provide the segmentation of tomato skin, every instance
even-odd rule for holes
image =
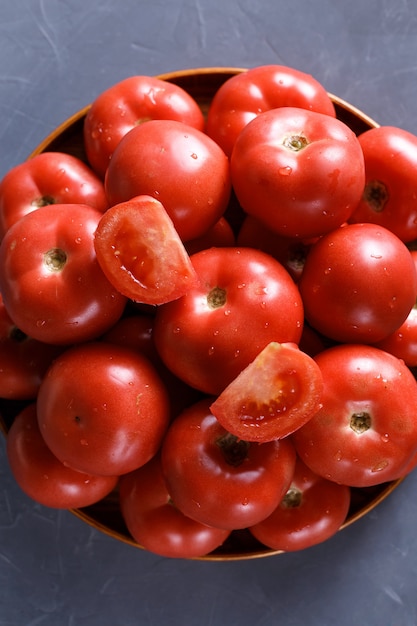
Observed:
[[[243,129],[236,141],[231,157],[231,177],[234,190],[243,209],[263,222],[273,231],[288,237],[310,238],[320,236],[331,231],[348,220],[361,198],[365,182],[364,158],[358,139],[352,130],[340,120],[313,111],[290,107],[283,107],[260,114]]]
[[[171,119],[181,121],[202,131],[205,123],[203,115],[197,103],[188,92],[176,85],[153,77],[140,75],[128,77],[111,86],[100,94],[93,102],[86,116],[84,124],[84,143],[88,160],[97,173],[103,178],[110,159],[117,145],[124,135],[139,124],[154,119]]]
[[[185,246],[189,255],[211,247],[231,247],[236,245],[236,238],[232,227],[226,218],[222,216],[218,221],[201,236],[185,242]]]
[[[110,328],[120,317],[124,310],[127,299],[110,284],[98,264],[94,248],[94,234],[102,214],[88,205],[71,204],[65,205],[44,206],[26,215],[9,228],[0,246],[0,287],[7,312],[18,328],[31,337],[46,343],[66,345],[95,338]]]
[[[369,222],[378,224],[392,231],[404,242],[410,242],[417,238],[417,186],[415,173],[417,166],[417,136],[403,129],[391,126],[382,126],[368,130],[357,137],[364,155],[366,180],[364,193],[348,222],[354,223]]]
[[[39,430],[36,411],[36,404],[33,402],[23,409],[15,418],[8,432],[6,443],[7,456],[12,473],[16,481],[24,492],[35,501],[49,507],[61,509],[81,508],[97,502],[106,496],[117,486],[118,476],[99,476],[80,472],[65,466],[55,457],[47,446]]]
[[[181,238],[184,242],[201,236],[221,218],[227,206],[231,191],[231,185],[229,160],[219,146],[203,132],[181,122],[169,120],[152,120],[134,128],[121,140],[114,152],[105,176],[105,189],[110,205],[121,203],[139,195],[151,195],[163,204]]]
[[[173,558],[194,558],[204,556],[222,545],[229,535],[231,531],[211,527],[195,521],[181,513],[173,504],[167,489],[161,466],[160,455],[156,454],[147,464],[136,470],[121,477],[119,485],[119,498],[122,515],[130,533],[137,542],[146,549],[162,556]]]
[[[403,362],[387,352],[362,344],[342,344],[326,350],[317,355],[315,359],[323,374],[324,388],[321,409],[303,426],[291,436],[300,457],[313,472],[332,481],[354,487],[367,487],[397,479],[417,449],[417,422],[415,418],[415,408],[417,401],[417,383],[411,372]]]
[[[85,343],[67,350],[54,361],[43,380],[38,393],[37,402],[38,419],[41,432],[48,446],[61,462],[80,471],[101,475],[119,475],[132,471],[149,460],[158,450],[169,422],[169,404],[166,390],[159,376],[149,360],[131,349],[102,342]]]
[[[298,289],[286,270],[276,260],[262,252],[251,248],[212,248],[192,255],[191,260],[199,278],[199,284],[184,296],[159,308],[156,314],[154,332],[155,344],[162,359],[169,369],[190,385],[208,394],[217,395],[241,372],[270,341],[298,343],[302,332],[303,320],[303,307]]]
[[[279,505],[270,516],[248,530],[263,544],[275,550],[294,551],[305,549],[323,542],[331,537],[338,531],[345,520],[349,511],[351,496],[350,487],[343,485],[339,485],[315,474],[298,458],[289,490]]]
[[[210,105],[207,117],[206,131],[223,149],[230,157],[235,142],[242,129],[253,119],[263,112],[280,107],[298,107],[317,111],[335,118],[335,109],[330,97],[323,86],[312,76],[295,69],[279,65],[264,65],[253,68],[229,78],[216,92]]]
[[[98,261],[104,273],[113,286],[125,296],[133,301],[151,305],[160,305],[180,297],[196,283],[196,276],[188,254],[163,205],[152,197],[142,195],[111,207],[101,217],[94,235],[94,246]]]
[[[86,204],[102,212],[107,209],[108,204],[102,180],[93,172],[89,166],[76,157],[66,153],[58,152],[45,152],[35,156],[11,169],[0,182],[0,241],[11,225],[28,213],[44,205],[57,204]]]
[[[207,525],[230,530],[245,528],[268,516],[278,504],[289,485],[293,473],[295,462],[294,448],[289,439],[261,444],[240,442],[224,429],[210,412],[210,398],[206,398],[187,409],[172,422],[165,436],[161,449],[162,471],[170,494],[175,506],[187,516]]]
[[[404,322],[415,302],[417,279],[414,263],[409,250],[397,236],[381,226],[363,223],[344,226],[324,236],[311,247],[305,263],[302,275],[298,284],[303,301],[306,318],[315,329],[336,341],[374,343],[380,341],[394,331]]]
[[[239,438],[247,441],[264,442],[285,438],[306,423],[320,407],[323,384],[321,371],[315,361],[294,344],[279,344],[271,341],[255,358],[222,392],[209,408],[225,429]]]

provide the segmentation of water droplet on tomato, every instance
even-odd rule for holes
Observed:
[[[215,347],[214,346],[210,346],[208,350],[208,352],[209,356],[213,355],[215,351]]]
[[[286,166],[279,168],[279,174],[283,176],[289,176],[292,172],[292,168],[289,166]]]
[[[383,460],[381,461],[371,468],[371,472],[374,473],[379,472],[385,469],[388,465],[388,461],[387,460]]]

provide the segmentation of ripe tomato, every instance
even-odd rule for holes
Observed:
[[[29,497],[45,506],[62,509],[79,508],[93,504],[106,496],[117,486],[118,476],[101,476],[81,472],[67,467],[54,456],[46,444],[40,432],[37,420],[36,403],[31,403],[16,416],[9,430],[6,442],[6,448],[8,460],[13,476],[20,487]]]
[[[224,428],[237,437],[247,441],[256,441],[260,443],[286,437],[307,422],[320,407],[323,384],[321,371],[315,361],[294,344],[279,344],[271,341],[255,358],[221,393],[215,400],[210,409]]]
[[[223,215],[219,220],[202,235],[194,239],[185,242],[185,248],[190,255],[202,250],[212,247],[233,247],[236,243],[236,238],[232,227],[227,219]]]
[[[151,195],[163,204],[182,240],[186,241],[201,236],[221,218],[229,201],[231,186],[229,160],[219,146],[203,132],[181,122],[168,120],[153,120],[135,127],[121,140],[114,152],[106,173],[105,182],[106,193],[111,205],[126,201],[138,195]]]
[[[396,479],[417,450],[417,424],[415,409],[417,405],[417,382],[403,361],[380,349],[362,344],[343,344],[328,349],[318,354],[315,359],[322,372],[324,384],[321,409],[303,426],[292,435],[298,454],[313,472],[332,481],[354,487],[367,487]]]
[[[243,129],[236,141],[231,157],[231,174],[233,187],[240,204],[247,213],[260,219],[272,230],[288,237],[310,238],[328,233],[348,220],[360,199],[365,185],[365,170],[362,149],[354,132],[340,120],[317,112],[290,107],[283,107],[260,114]]]
[[[119,494],[121,513],[131,535],[142,547],[156,554],[167,557],[176,558],[194,558],[206,555],[222,545],[229,535],[231,531],[211,527],[191,519],[185,515],[173,504],[162,472],[160,455],[156,454],[148,463],[134,471],[121,477],[119,487]]]
[[[349,510],[351,497],[350,487],[343,485],[339,485],[315,474],[298,458],[294,474],[289,488],[279,505],[269,517],[248,529],[263,544],[275,550],[290,551],[302,550],[318,544],[328,539],[338,531],[345,520]]]
[[[0,293],[0,399],[33,400],[36,396],[44,374],[54,358],[62,351],[60,347],[40,342],[28,336],[18,329],[9,316],[5,308]]]
[[[152,305],[159,305],[182,296],[189,288],[193,287],[197,279],[188,254],[163,205],[151,196],[138,196],[126,202],[114,205],[105,212],[99,222],[95,233],[94,244],[99,264],[110,283],[124,295],[134,301]]]
[[[126,299],[106,278],[97,261],[94,245],[94,234],[102,214],[88,205],[64,204],[43,207],[26,215],[9,228],[0,246],[0,288],[7,312],[17,327],[23,332],[33,338],[46,343],[59,344],[70,344],[95,338],[107,330],[119,319],[125,308]]]
[[[366,179],[364,193],[358,205],[349,219],[353,223],[369,222],[382,225],[393,232],[404,242],[409,242],[417,238],[417,183],[415,174],[417,166],[417,136],[403,129],[390,126],[381,126],[369,130],[359,135],[358,139],[364,155]]]
[[[68,349],[55,360],[44,377],[38,393],[37,404],[38,418],[41,432],[48,446],[61,462],[80,471],[101,475],[119,475],[132,471],[149,460],[158,450],[169,421],[169,407],[166,389],[151,362],[143,356],[128,348],[101,342],[89,342]]]
[[[306,319],[316,330],[337,341],[376,343],[396,330],[405,320],[414,304],[417,291],[417,277],[411,253],[400,239],[390,231],[378,225],[365,223],[344,226],[324,236],[311,247],[298,285],[303,299]]]
[[[93,102],[86,116],[84,124],[84,144],[88,160],[94,169],[103,177],[115,148],[123,136],[136,126],[150,120],[157,119],[169,119],[181,121],[200,130],[204,130],[204,117],[197,103],[188,92],[176,85],[153,77],[139,75],[129,77],[111,86],[100,94]]]
[[[108,204],[102,180],[82,161],[76,157],[66,153],[50,151],[42,153],[16,166],[8,172],[0,182],[0,241],[11,225],[28,213],[46,205],[57,204],[87,204],[102,212],[107,209]]]
[[[168,491],[175,506],[185,515],[204,524],[229,530],[245,528],[265,518],[276,508],[288,487],[294,470],[295,462],[294,448],[289,438],[261,444],[245,442],[227,432],[210,412],[210,399],[206,398],[186,410],[171,423],[163,442],[161,450],[162,469]]]
[[[230,156],[235,142],[242,129],[253,119],[263,112],[280,107],[298,107],[317,111],[335,118],[335,109],[330,97],[323,86],[312,76],[295,69],[279,65],[266,65],[253,68],[231,77],[218,89],[213,98],[208,111],[206,131],[223,149]]]
[[[216,395],[222,391],[256,356],[270,341],[299,343],[303,325],[303,306],[299,292],[293,280],[280,263],[265,253],[253,249],[232,247],[228,248],[213,248],[199,252],[190,257],[200,282],[179,299],[161,306],[157,309],[154,330],[155,344],[162,359],[171,371],[190,385],[206,393]]]

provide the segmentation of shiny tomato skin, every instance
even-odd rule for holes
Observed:
[[[280,107],[298,107],[317,111],[335,118],[335,109],[330,97],[322,84],[313,77],[294,68],[272,64],[255,67],[231,77],[218,89],[213,98],[208,111],[207,118],[206,131],[223,149],[230,156],[235,142],[242,129],[253,119],[263,112]]]
[[[417,166],[417,136],[403,129],[384,125],[369,130],[359,135],[358,139],[364,155],[366,179],[364,193],[349,221],[355,223],[369,222],[378,224],[392,231],[404,242],[410,242],[417,238],[417,185],[415,173]]]
[[[253,249],[232,247],[228,248],[213,248],[199,252],[190,257],[199,279],[199,285],[177,300],[159,307],[155,317],[154,336],[157,349],[167,367],[191,386],[209,394],[217,395],[241,372],[270,341],[299,343],[303,325],[303,307],[299,291],[288,273],[279,262],[263,252]]]
[[[416,270],[410,252],[402,241],[394,234],[381,226],[363,223],[346,225],[324,236],[310,248],[298,286],[303,300],[306,318],[313,328],[336,341],[350,343],[354,342],[375,343],[392,333],[404,322],[414,304],[417,285]]]
[[[211,247],[231,247],[236,245],[236,238],[232,227],[228,220],[223,215],[219,220],[202,235],[184,243],[189,255]]]
[[[135,351],[124,347],[96,341],[85,343],[68,349],[56,359],[48,371],[39,389],[37,400],[38,419],[41,432],[49,448],[63,463],[80,471],[101,475],[119,475],[132,471],[149,460],[158,450],[169,422],[169,403],[165,387],[150,361]]]
[[[107,209],[108,204],[102,180],[80,159],[70,154],[59,152],[49,151],[37,155],[11,169],[0,182],[0,241],[11,225],[26,214],[43,206],[53,204],[86,204],[102,212]]]
[[[401,360],[382,350],[362,344],[341,344],[319,353],[315,358],[323,374],[324,388],[322,399],[322,408],[303,426],[291,436],[300,457],[313,472],[332,481],[354,487],[369,487],[396,479],[414,455],[417,448],[417,423],[414,410],[417,405],[417,382],[408,367]]]
[[[235,143],[231,157],[231,177],[234,190],[243,209],[260,220],[273,231],[288,237],[308,238],[320,236],[331,231],[348,220],[361,198],[365,182],[365,171],[363,154],[355,133],[343,121],[313,111],[290,107],[282,107],[260,114],[242,130]]]
[[[94,245],[94,234],[102,213],[86,205],[74,204],[64,205],[60,204],[41,208],[26,215],[9,228],[0,246],[0,287],[7,312],[20,330],[33,338],[46,343],[66,345],[95,338],[110,328],[122,316],[127,300],[106,278],[97,261]]]
[[[161,468],[160,454],[156,454],[148,463],[134,471],[121,477],[119,485],[119,497],[121,513],[130,533],[140,546],[151,552],[170,558],[196,558],[206,555],[222,545],[230,534],[229,530],[219,529],[202,524],[186,516],[172,503]]]
[[[337,484],[315,474],[298,458],[290,487],[279,505],[269,517],[249,529],[252,534],[262,543],[274,550],[295,551],[305,549],[323,542],[331,537],[338,531],[348,515],[351,498],[351,489],[347,486]]]
[[[167,120],[152,120],[134,128],[121,140],[114,152],[105,176],[105,189],[110,205],[118,204],[139,195],[151,195],[163,204],[181,238],[184,242],[202,235],[222,217],[227,207],[231,191],[231,184],[229,160],[219,146],[203,132],[177,121]]]
[[[205,123],[201,109],[191,95],[180,87],[172,83],[153,77],[139,75],[126,78],[109,87],[96,97],[87,113],[84,124],[84,144],[88,160],[97,173],[103,177],[115,148],[123,136],[139,124],[155,119],[171,119],[181,121],[202,131]]]
[[[99,476],[77,471],[62,464],[52,453],[46,444],[40,432],[37,420],[36,406],[34,402],[25,407],[15,418],[8,432],[6,443],[7,456],[12,473],[16,481],[24,492],[35,501],[45,506],[60,509],[80,508],[93,504],[106,496],[117,486],[118,476]]]
[[[210,412],[210,398],[206,398],[187,409],[172,422],[166,434],[161,449],[162,469],[169,493],[175,506],[186,515],[195,520],[207,525],[230,530],[245,528],[267,517],[277,506],[288,487],[293,473],[296,459],[293,445],[289,438],[262,444],[240,441],[225,430]]]

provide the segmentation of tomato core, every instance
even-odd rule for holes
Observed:
[[[54,248],[45,253],[44,258],[44,264],[48,270],[52,272],[61,271],[65,265],[67,261],[67,255],[62,249]]]
[[[212,309],[220,308],[225,305],[226,301],[226,290],[219,287],[215,287],[207,294],[207,300],[208,306]]]
[[[247,456],[250,445],[250,443],[240,439],[231,433],[227,433],[216,441],[217,446],[220,448],[227,463],[232,466],[237,467],[242,464]]]
[[[387,202],[388,202],[389,196],[388,191],[385,184],[379,181],[375,180],[367,183],[364,190],[364,198],[365,202],[369,205],[374,212],[379,213],[383,211]]]
[[[350,419],[350,427],[355,433],[360,434],[364,433],[371,428],[371,416],[366,412],[360,412],[356,413],[353,413]]]
[[[286,137],[283,141],[283,145],[287,148],[292,151],[297,152],[301,150],[308,145],[308,141],[305,136],[301,135],[291,135],[293,136]]]

